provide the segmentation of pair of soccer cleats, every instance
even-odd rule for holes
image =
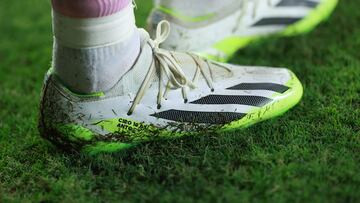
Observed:
[[[223,61],[237,49],[244,43],[228,43],[229,39],[242,41],[243,37],[229,34],[235,29],[228,26],[228,19],[237,19],[236,28],[243,31],[242,22],[254,15],[246,12],[249,6],[261,9],[266,6],[270,13],[277,13],[276,9],[295,7],[302,11],[296,14],[304,14],[301,19],[290,24],[285,24],[265,33],[254,33],[256,37],[279,33],[290,34],[288,30],[292,30],[299,34],[307,31],[326,18],[334,6],[333,0],[311,1],[301,1],[305,4],[298,4],[301,0],[263,1],[253,0],[239,6],[241,13],[232,13],[209,19],[210,22],[195,22],[196,26],[185,26],[183,19],[164,8],[157,8],[151,16],[150,25],[157,23],[155,20],[163,19],[157,25],[155,40],[152,40],[147,32],[141,29],[141,52],[135,64],[125,75],[121,76],[117,84],[109,91],[88,95],[79,95],[66,88],[51,69],[46,73],[41,102],[39,128],[42,136],[63,148],[91,153],[119,151],[147,141],[208,133],[221,133],[240,129],[283,114],[299,102],[303,93],[302,84],[290,70],[283,68],[255,67],[233,65],[219,62],[212,59]],[[190,50],[193,52],[171,51],[161,48],[160,46]],[[316,12],[322,12],[323,18],[311,19],[311,26],[308,18]],[[221,35],[210,30],[216,27],[221,30]],[[217,44],[223,44],[228,52],[218,48]],[[210,48],[200,49],[206,41]],[[260,20],[257,24],[267,24]],[[327,14],[323,9],[328,7]],[[186,35],[178,35],[185,31]]]

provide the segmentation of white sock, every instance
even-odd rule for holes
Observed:
[[[88,94],[105,91],[113,87],[123,75],[132,67],[138,56],[140,49],[140,37],[135,24],[135,19],[133,11],[133,6],[131,3],[126,7],[118,12],[108,16],[95,18],[69,18],[53,11],[53,26],[55,38],[54,42],[53,65],[55,73],[65,85],[71,90],[77,93]]]

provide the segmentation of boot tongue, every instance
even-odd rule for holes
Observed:
[[[105,94],[109,97],[117,96],[121,95],[130,94],[136,94],[144,80],[149,70],[153,60],[153,54],[152,49],[147,42],[148,42],[149,38],[149,34],[143,29],[139,29],[141,46],[141,49],[137,59],[131,69],[123,75],[116,85],[109,91]],[[157,79],[155,76],[155,80]]]
[[[150,38],[150,37],[149,33],[145,30],[141,28],[139,28],[138,31],[139,31],[140,39],[141,47],[144,47],[145,43],[146,45],[147,43]]]
[[[153,48],[150,46],[149,41],[150,38],[148,33],[144,29],[139,29],[141,40],[141,51],[138,58],[133,66],[121,79],[118,83],[107,95],[112,96],[128,94],[136,94],[140,87],[142,85],[147,74],[149,74],[149,70],[152,64],[155,60],[154,57]],[[188,80],[192,81],[197,70],[197,65],[193,57],[197,57],[199,56],[189,54],[187,53],[171,52],[171,54],[176,62],[177,62],[186,76]],[[202,63],[201,64],[206,75],[210,76],[209,70],[205,61],[201,60],[197,60]],[[159,79],[158,74],[154,74],[153,77],[152,82],[157,82]],[[167,77],[163,75],[164,83],[166,83]],[[200,82],[205,82],[201,80],[202,76],[200,76]]]

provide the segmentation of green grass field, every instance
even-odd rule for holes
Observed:
[[[124,152],[112,155],[106,154],[93,157],[87,155],[69,154],[64,153],[39,137],[37,125],[39,96],[44,73],[50,66],[52,44],[50,3],[44,0],[8,1],[2,0],[0,6],[0,202],[196,202],[360,202],[360,5],[358,0],[342,0],[333,16],[311,34],[294,38],[270,39],[254,44],[238,53],[232,62],[237,64],[279,66],[289,67],[297,74],[304,84],[305,92],[302,102],[295,108],[280,118],[268,121],[235,133],[148,143]],[[139,26],[144,26],[146,17],[151,7],[150,0],[138,1],[137,17]]]

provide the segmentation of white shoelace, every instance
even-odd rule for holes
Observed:
[[[214,80],[213,73],[211,69],[211,64],[224,69],[230,73],[233,73],[230,69],[221,64],[201,58],[195,54],[187,53],[193,59],[196,66],[196,72],[192,80],[188,79],[188,78],[183,71],[180,64],[173,54],[173,52],[162,49],[159,47],[168,37],[170,33],[170,25],[168,21],[161,21],[157,27],[156,36],[155,40],[148,39],[148,44],[152,47],[153,51],[153,55],[154,59],[149,70],[136,95],[131,107],[128,112],[128,115],[131,115],[134,111],[136,107],[140,102],[153,81],[154,74],[157,73],[159,80],[159,91],[157,97],[157,106],[160,110],[162,101],[166,96],[168,92],[172,89],[182,89],[182,96],[186,104],[187,102],[187,94],[188,88],[195,89],[196,87],[195,83],[196,83],[200,75],[203,75],[207,84],[212,91],[214,91],[213,80]],[[210,75],[206,74],[204,66],[204,61],[208,68]],[[163,84],[164,75],[169,79],[166,85]],[[165,85],[165,91],[163,90]]]
[[[266,1],[264,0],[242,0],[240,9],[241,11],[241,12],[237,20],[237,25],[234,29],[234,30],[238,30],[240,26],[240,24],[243,19],[248,12],[249,2],[253,2],[254,6],[253,7],[252,14],[252,18],[256,18],[258,14],[258,10],[260,1]],[[266,0],[268,5],[268,6],[272,6],[273,4],[272,0]]]

